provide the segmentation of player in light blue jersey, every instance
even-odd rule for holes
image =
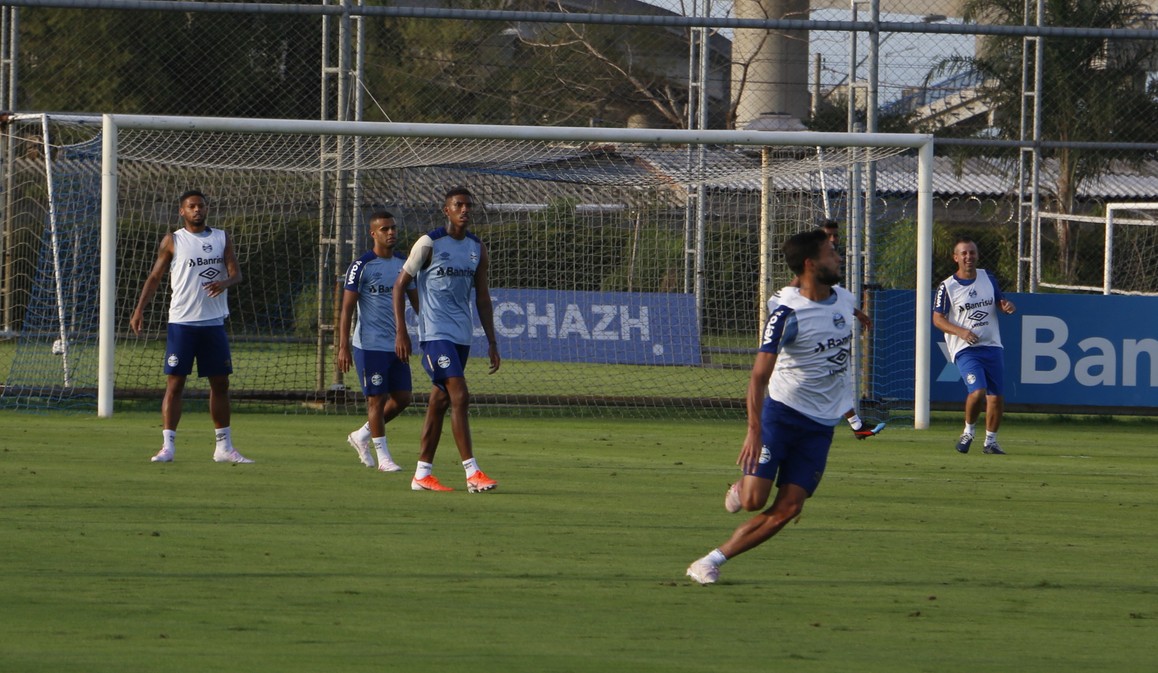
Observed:
[[[986,432],[983,450],[985,454],[1005,455],[997,440],[997,435],[1003,416],[1004,404],[1003,387],[1004,365],[997,311],[1011,315],[1016,309],[1013,303],[1004,298],[998,280],[986,270],[977,268],[979,255],[976,242],[964,236],[955,243],[953,257],[958,266],[956,272],[942,282],[937,291],[932,317],[934,325],[944,333],[950,361],[955,362],[967,389],[964,430],[955,447],[958,452],[967,453],[974,438],[975,428],[983,403],[986,411]]]
[[[232,444],[229,381],[232,365],[229,343],[224,324],[228,314],[227,289],[241,282],[242,276],[231,239],[225,231],[207,226],[208,205],[204,193],[191,189],[180,196],[178,213],[183,226],[162,238],[155,263],[144,283],[135,309],[130,319],[130,329],[139,336],[144,326],[144,309],[150,303],[166,274],[170,276],[171,291],[164,372],[167,376],[166,390],[162,401],[163,447],[151,458],[152,462],[166,463],[174,460],[176,433],[182,414],[182,400],[186,382],[196,360],[198,376],[207,378],[209,383],[209,412],[215,428],[215,450],[213,458],[216,462],[249,463],[254,462],[240,454]]]
[[[835,285],[841,280],[841,256],[822,231],[816,230],[790,236],[783,249],[787,263],[798,279],[796,291],[783,293],[781,304],[767,320],[747,389],[748,430],[737,461],[745,473],[738,493],[743,510],[763,510],[737,528],[725,543],[691,564],[685,574],[703,585],[717,582],[720,566],[726,561],[767,541],[801,513],[805,500],[814,493],[824,472],[834,432],[848,406],[847,380],[854,319],[852,294]],[[764,510],[775,484],[777,490],[771,506]]]
[[[347,436],[347,441],[356,450],[363,465],[374,468],[377,456],[377,470],[384,472],[396,472],[402,469],[392,458],[385,434],[385,426],[409,406],[412,400],[412,383],[410,367],[395,354],[396,329],[393,302],[393,288],[406,258],[394,249],[397,242],[397,227],[392,213],[378,210],[371,215],[369,225],[373,248],[351,264],[346,274],[339,324],[337,369],[345,374],[354,363],[363,392],[367,399],[367,423]],[[416,312],[419,306],[417,292],[413,283],[403,289]]]
[[[416,279],[419,297],[419,340],[423,353],[422,362],[433,383],[421,436],[420,454],[412,484],[412,490],[450,491],[431,473],[447,410],[451,412],[452,430],[465,471],[468,492],[482,492],[497,488],[497,483],[477,467],[469,425],[469,392],[464,374],[473,334],[472,299],[488,342],[489,374],[498,371],[501,361],[495,337],[488,278],[489,258],[485,245],[468,230],[474,200],[468,189],[459,187],[446,193],[443,210],[448,219],[447,225],[423,235],[413,246],[395,286],[393,301],[397,327],[396,354],[408,362],[412,346],[404,319],[404,295],[401,288]]]

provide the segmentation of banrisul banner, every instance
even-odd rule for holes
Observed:
[[[491,288],[496,337],[503,359],[655,365],[696,365],[701,363],[700,341],[693,295],[668,293],[617,293]],[[487,344],[476,315],[472,358],[485,357]],[[413,315],[408,311],[408,320],[413,326]]]
[[[1087,406],[1158,407],[1158,298],[1146,297],[1006,293],[1018,310],[1012,315],[998,315],[1005,354],[1005,398],[1007,403]],[[915,312],[915,291],[880,291],[873,308],[875,339],[886,339],[885,343],[913,343]],[[942,332],[931,326],[931,397],[934,402],[961,402],[965,393],[957,368],[948,359]],[[881,396],[912,400],[912,380],[893,380],[898,359],[915,357],[911,348],[904,354],[891,350],[886,362],[875,361],[876,381],[885,383]]]

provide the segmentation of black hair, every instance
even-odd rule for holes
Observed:
[[[804,264],[806,259],[818,259],[822,246],[828,242],[828,237],[823,229],[815,229],[810,231],[798,233],[792,236],[783,244],[782,249],[788,267],[798,276],[804,273]]]
[[[382,210],[373,211],[367,221],[367,222],[371,222],[375,220],[382,219],[394,219],[394,215],[388,211]]]
[[[200,190],[196,189],[187,190],[180,195],[178,204],[183,206],[185,200],[189,198],[194,196],[199,197],[207,201],[205,196]]]
[[[453,196],[467,196],[473,198],[473,195],[467,187],[463,186],[456,186],[447,191],[444,198],[445,201],[449,201]]]

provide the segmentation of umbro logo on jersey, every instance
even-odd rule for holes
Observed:
[[[977,310],[967,316],[968,319],[975,322],[979,322],[985,320],[989,315],[987,311]]]
[[[207,268],[198,275],[202,278],[206,280],[207,282],[211,282],[221,274],[220,270],[213,268]]]
[[[825,359],[834,364],[841,367],[846,366],[850,358],[850,351],[843,349]]]

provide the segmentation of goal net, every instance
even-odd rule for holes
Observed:
[[[398,221],[403,252],[420,234],[443,225],[442,196],[453,185],[471,188],[478,205],[471,226],[492,255],[490,281],[503,368],[493,376],[472,367],[472,398],[481,408],[554,406],[576,414],[645,413],[652,409],[740,413],[767,292],[791,279],[778,251],[785,237],[847,212],[850,168],[930,145],[926,136],[474,126],[115,116],[92,118],[29,115],[10,118],[4,137],[8,151],[4,228],[3,346],[10,362],[0,402],[7,406],[96,406],[103,416],[112,412],[111,401],[160,398],[168,300],[167,282],[148,307],[141,336],[127,329],[130,317],[163,235],[179,226],[176,199],[185,189],[198,188],[208,196],[210,223],[231,233],[245,280],[229,292],[234,373],[230,385],[236,403],[283,404],[287,409],[350,411],[363,407],[356,377],[335,371],[333,347],[343,272],[368,246],[368,214],[388,209]],[[190,376],[186,398],[205,397],[206,383]],[[422,401],[426,378],[414,357],[415,396]],[[858,289],[856,260],[850,260],[849,289]],[[929,185],[914,173],[913,191]],[[859,365],[873,356],[867,351],[855,355]]]

